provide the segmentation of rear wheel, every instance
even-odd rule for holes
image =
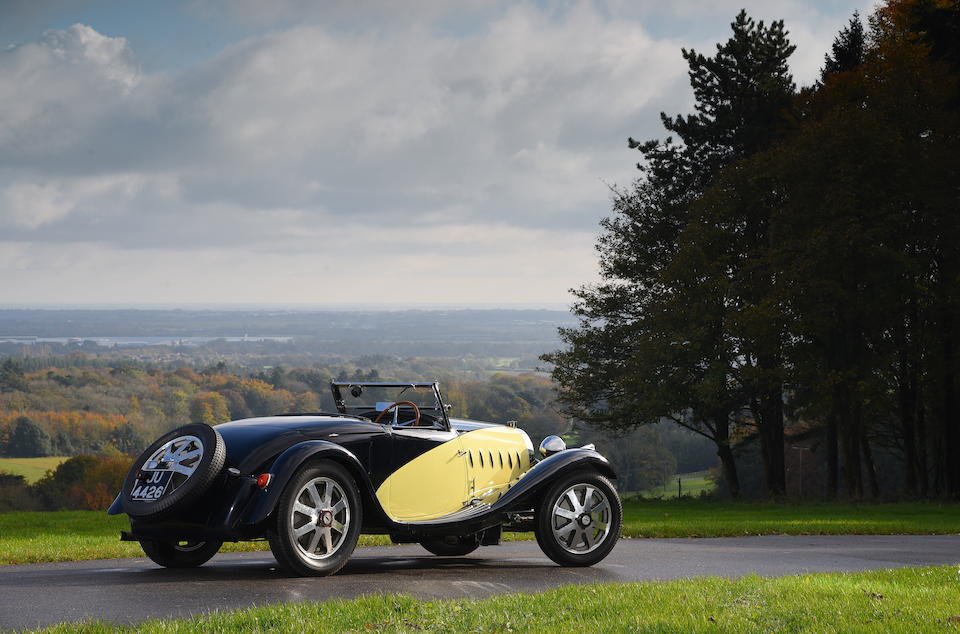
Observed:
[[[479,546],[478,535],[470,535],[468,536],[447,536],[421,541],[420,545],[428,551],[437,556],[464,556],[476,550]]]
[[[578,472],[561,479],[547,491],[538,508],[535,524],[535,533],[538,543],[545,554],[555,562],[563,566],[591,566],[605,558],[614,547],[619,536],[622,520],[622,504],[613,486],[608,479],[594,472]]]
[[[222,545],[221,541],[177,541],[171,542],[163,541],[141,540],[140,544],[145,554],[158,565],[169,568],[190,568],[199,566],[205,563],[217,553]]]
[[[277,506],[276,532],[268,536],[271,549],[280,566],[289,571],[304,576],[323,576],[333,574],[342,568],[356,547],[362,523],[362,510],[358,489],[351,475],[339,464],[327,460],[302,467],[291,480],[284,491]]]

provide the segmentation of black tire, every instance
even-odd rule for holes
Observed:
[[[591,566],[604,559],[614,547],[619,536],[622,522],[622,504],[616,491],[608,479],[593,471],[579,471],[562,478],[549,488],[538,505],[535,522],[535,536],[540,547],[549,558],[561,566]],[[579,504],[584,504],[579,513],[566,494],[572,488]],[[577,517],[569,519],[553,513],[558,506],[560,511]],[[592,489],[590,504],[585,505],[587,488]],[[597,503],[595,496],[599,491],[607,504]],[[569,543],[558,537],[558,533],[569,534]],[[595,540],[593,544],[589,542],[591,538]]]
[[[343,567],[355,549],[362,525],[362,508],[359,491],[353,477],[339,464],[326,460],[311,463],[300,468],[284,489],[276,508],[275,530],[267,535],[271,550],[281,568],[300,576],[327,576],[335,573]],[[312,516],[300,511],[305,506],[318,512]],[[315,499],[307,487],[314,482]],[[297,529],[308,529],[301,536],[296,535]],[[338,523],[343,530],[336,529]]]
[[[226,453],[225,444],[218,431],[206,424],[190,424],[174,430],[162,436],[153,443],[138,457],[129,470],[121,490],[121,499],[124,512],[139,519],[158,519],[192,503],[208,489],[223,467]],[[170,480],[159,498],[150,500],[135,499],[133,493],[143,485],[139,476],[149,460],[168,443],[187,437],[196,438],[202,445],[198,461],[191,458],[187,461],[192,472],[188,475],[178,472],[171,473]],[[186,441],[188,447],[197,448],[194,441]],[[157,469],[156,473],[162,473],[171,469]]]
[[[466,555],[476,550],[480,546],[477,534],[467,536],[445,536],[419,542],[422,547],[431,553],[438,556],[446,556],[450,557]]]
[[[218,552],[222,545],[221,541],[191,542],[172,542],[141,540],[140,545],[146,555],[153,561],[159,565],[168,568],[190,568],[197,567],[207,562]]]

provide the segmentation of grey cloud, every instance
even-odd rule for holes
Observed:
[[[654,37],[645,26],[654,10],[645,4],[633,19],[622,19],[613,5],[571,4],[559,9],[491,2],[473,10],[484,19],[466,25],[444,4],[426,2],[391,23],[366,4],[326,5],[331,14],[307,14],[301,23],[239,41],[204,62],[173,73],[143,73],[128,43],[79,25],[0,53],[0,145],[12,151],[0,153],[0,268],[0,292],[26,300],[50,269],[72,259],[85,272],[140,258],[147,278],[163,280],[163,258],[186,257],[207,268],[183,293],[201,293],[206,284],[244,272],[254,287],[263,276],[236,265],[229,253],[246,253],[278,274],[288,257],[306,271],[327,271],[361,252],[395,254],[397,243],[409,248],[390,260],[393,276],[442,269],[452,289],[460,278],[490,276],[472,286],[492,294],[514,270],[552,280],[536,290],[561,302],[566,289],[593,275],[595,255],[591,245],[597,222],[609,209],[607,183],[626,184],[635,177],[636,154],[626,149],[625,138],[661,136],[658,113],[688,111],[690,97],[679,46],[704,48],[726,32],[695,42]],[[834,34],[820,11],[811,8],[809,20],[787,25],[814,51],[804,63],[813,69]],[[122,270],[104,290],[122,287]],[[803,8],[786,2],[782,4],[799,17]]]

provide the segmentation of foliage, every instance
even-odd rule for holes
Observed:
[[[132,463],[132,458],[123,455],[105,456],[80,455],[69,459],[60,464],[55,470],[49,472],[34,485],[38,498],[45,508],[53,510],[69,509],[106,510],[117,494]]]
[[[18,390],[23,388],[25,384],[24,373],[22,366],[12,358],[6,358],[0,365],[0,392]]]
[[[867,33],[856,15],[837,36],[817,84],[795,93],[785,64],[792,47],[780,22],[767,28],[739,14],[732,38],[708,58],[684,50],[695,98],[694,115],[663,118],[664,126],[681,139],[630,144],[644,153],[643,175],[632,190],[619,192],[598,244],[603,282],[577,291],[579,327],[560,331],[567,347],[548,356],[567,412],[608,427],[634,427],[667,418],[711,438],[717,445],[729,491],[740,491],[733,445],[756,441],[767,494],[786,493],[785,426],[824,430],[828,496],[843,488],[848,497],[879,496],[881,485],[876,448],[900,456],[899,486],[911,493],[960,496],[960,220],[957,213],[960,152],[960,8],[956,2],[890,0],[872,12]]]
[[[9,456],[18,458],[41,457],[49,455],[51,450],[50,436],[42,428],[25,416],[19,416],[14,420],[6,442],[2,449],[2,453]]]
[[[604,221],[598,245],[603,283],[578,289],[574,309],[581,326],[559,331],[568,348],[542,357],[554,365],[553,375],[561,387],[560,398],[571,414],[604,427],[620,429],[655,423],[666,417],[714,441],[732,492],[739,488],[731,448],[730,424],[748,408],[768,439],[770,490],[783,492],[782,440],[782,414],[777,408],[780,386],[778,367],[782,334],[767,302],[770,275],[768,267],[767,205],[744,205],[708,222],[702,201],[724,167],[764,148],[781,135],[782,112],[795,88],[786,63],[793,50],[781,21],[766,25],[740,13],[731,27],[734,35],[711,57],[684,50],[695,100],[695,114],[672,117],[661,115],[665,129],[680,136],[681,146],[668,139],[629,144],[644,153],[643,176],[631,191],[618,192],[614,202],[615,216]],[[720,234],[718,226],[730,228],[736,235]]]

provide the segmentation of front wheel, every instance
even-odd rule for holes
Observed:
[[[197,567],[205,563],[217,553],[223,544],[219,541],[174,541],[170,542],[166,541],[141,540],[140,545],[146,555],[158,565],[169,568],[188,568]]]
[[[456,556],[464,556],[476,550],[479,546],[478,535],[470,535],[468,536],[447,536],[421,541],[420,545],[434,555],[451,557]]]
[[[356,547],[362,523],[362,511],[359,492],[351,475],[339,464],[329,461],[322,461],[301,468],[289,482],[277,505],[276,532],[267,536],[271,550],[282,568],[303,576],[323,576],[333,574],[342,568]]]
[[[594,472],[577,472],[563,478],[550,488],[538,506],[535,527],[535,536],[542,550],[551,560],[563,566],[591,566],[603,560],[614,547],[619,536],[622,520],[622,505],[617,493],[608,479]]]

